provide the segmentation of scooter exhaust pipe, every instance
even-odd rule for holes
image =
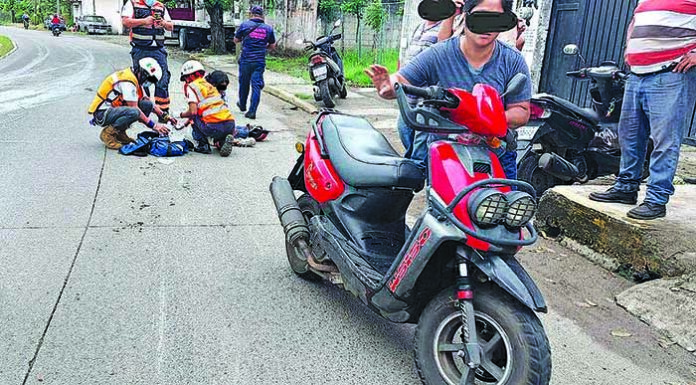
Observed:
[[[566,182],[573,180],[579,176],[579,169],[573,164],[555,153],[545,153],[539,158],[538,165],[542,170],[551,175]]]
[[[274,177],[270,186],[270,190],[277,212],[280,221],[286,236],[286,241],[292,245],[298,245],[298,241],[302,240],[304,242],[309,239],[309,229],[295,197],[291,185],[287,179],[280,177]]]

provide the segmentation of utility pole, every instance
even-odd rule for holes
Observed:
[[[92,7],[93,7],[92,11],[92,15],[96,15],[96,5],[95,1],[97,0],[92,0]],[[120,9],[119,10],[120,12]]]
[[[56,12],[59,16],[61,12],[60,11],[60,0],[56,0]]]

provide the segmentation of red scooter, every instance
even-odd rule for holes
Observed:
[[[304,144],[298,143],[299,158],[288,179],[275,176],[270,188],[280,221],[285,231],[287,258],[292,269],[299,277],[309,280],[325,279],[350,291],[376,313],[393,322],[417,324],[415,339],[415,359],[423,384],[526,384],[547,385],[550,379],[551,358],[548,340],[535,311],[546,312],[546,304],[537,286],[514,257],[520,248],[535,243],[537,235],[531,222],[537,206],[534,189],[525,182],[507,180],[499,161],[490,148],[506,135],[507,127],[501,96],[491,87],[478,84],[471,93],[459,89],[425,88],[396,85],[398,100],[403,118],[415,130],[456,136],[433,143],[430,147],[427,170],[413,160],[401,158],[384,137],[364,119],[327,110],[320,113]],[[405,222],[406,211],[414,196],[425,184],[427,205],[411,231]],[[419,97],[419,103],[411,108],[405,94]],[[507,89],[518,87],[523,79],[516,78]]]

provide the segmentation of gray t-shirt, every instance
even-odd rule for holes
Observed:
[[[489,61],[483,67],[476,69],[470,66],[460,49],[459,44],[461,37],[457,36],[433,46],[413,59],[408,65],[398,72],[412,85],[420,87],[435,85],[447,88],[458,88],[471,91],[476,84],[487,84],[493,87],[502,95],[507,85],[514,76],[519,73],[525,74],[527,78],[525,85],[516,92],[506,95],[504,99],[504,106],[531,100],[531,79],[528,67],[519,51],[497,40],[494,53]]]

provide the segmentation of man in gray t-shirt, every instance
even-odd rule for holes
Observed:
[[[420,86],[438,85],[447,88],[459,88],[471,91],[475,84],[481,83],[491,85],[502,95],[510,81],[516,74],[521,73],[527,76],[526,84],[516,92],[506,95],[504,101],[508,125],[512,130],[526,124],[529,118],[529,101],[531,97],[531,84],[529,70],[521,54],[513,48],[496,40],[498,33],[475,34],[468,29],[463,36],[458,36],[436,45],[417,57],[396,74],[390,77],[385,67],[372,66],[367,72],[383,98],[391,99],[396,98],[393,85],[397,82]],[[478,11],[499,12],[511,12],[512,4],[511,0],[467,0],[464,9],[469,15]],[[510,149],[497,152],[508,178],[516,179],[516,154],[514,150],[514,138],[509,138]],[[429,142],[439,138],[435,135],[417,131],[414,145],[412,159],[425,161]]]

